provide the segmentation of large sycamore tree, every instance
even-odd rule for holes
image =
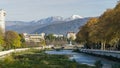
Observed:
[[[21,39],[18,33],[13,31],[6,31],[5,36],[6,48],[11,49],[9,48],[14,48],[21,47],[21,40],[20,42]]]
[[[98,21],[98,18],[91,18],[85,25],[81,27],[79,32],[77,33],[77,37],[76,41],[83,44],[88,48],[91,48],[93,43],[96,42],[97,44],[98,40],[97,41],[96,37],[97,36],[95,28],[98,27],[96,25]]]

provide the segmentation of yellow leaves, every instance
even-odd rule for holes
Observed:
[[[92,18],[87,22],[87,26],[90,27],[97,23],[98,23],[98,18]]]
[[[6,45],[9,46],[16,47],[20,47],[21,45],[21,40],[20,42],[21,39],[19,35],[17,35],[19,34],[13,31],[8,31],[5,33],[5,37]]]
[[[21,46],[21,42],[18,40],[13,40],[13,46],[16,47],[20,47]]]
[[[92,18],[87,22],[88,23],[84,25],[78,33],[78,36],[81,38],[87,38],[87,40],[91,41],[95,42],[93,41],[100,40],[105,40],[109,41],[112,40],[113,42],[112,38],[113,39],[116,37],[113,38],[113,36],[116,36],[118,38],[120,38],[119,35],[120,33],[116,34],[113,34],[113,32],[120,32],[120,3],[118,3],[118,5],[113,9],[108,9],[98,18]],[[87,36],[89,37],[86,37]]]
[[[3,45],[4,43],[4,41],[3,36],[0,36],[0,45]]]
[[[47,45],[46,44],[45,40],[41,40],[40,44],[43,46]]]
[[[7,55],[4,59],[4,62],[10,64],[12,64],[14,62],[14,58],[10,55],[8,57]]]

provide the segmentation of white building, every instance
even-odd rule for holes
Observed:
[[[23,33],[24,37],[26,42],[42,42],[40,41],[46,39],[44,38],[45,34],[46,33],[36,34],[31,34]]]
[[[0,9],[0,27],[2,30],[4,34],[5,31],[5,18],[6,12],[4,10]]]
[[[57,35],[59,34],[53,34],[54,37],[59,38],[57,37],[61,38],[65,36],[61,34]]]

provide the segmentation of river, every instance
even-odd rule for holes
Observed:
[[[112,65],[116,63],[116,62],[111,61],[103,58],[92,56],[87,54],[81,53],[72,52],[72,50],[61,50],[59,51],[54,50],[50,51],[46,51],[47,54],[56,54],[67,55],[71,55],[70,58],[71,59],[77,60],[75,61],[82,64],[92,65],[90,66],[94,65],[94,63],[98,60],[100,60],[102,62],[103,66],[103,68],[111,68]]]

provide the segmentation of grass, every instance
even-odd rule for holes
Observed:
[[[66,55],[52,55],[44,53],[44,51],[36,50],[32,49],[30,50],[29,50],[21,52],[13,53],[10,55],[5,57],[4,59],[0,60],[0,68],[93,68],[95,67],[88,66],[84,64],[78,64],[77,62],[69,60],[68,58],[70,58]]]

